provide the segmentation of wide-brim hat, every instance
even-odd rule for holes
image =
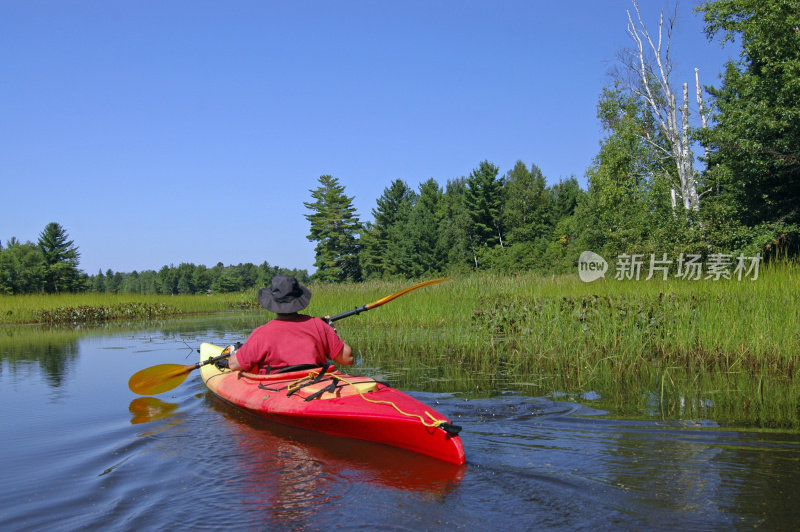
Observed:
[[[261,305],[270,311],[283,314],[287,314],[297,312],[308,306],[312,295],[310,290],[304,286],[300,285],[297,280],[293,277],[285,275],[277,275],[272,279],[270,288],[263,288],[258,291],[258,300]]]

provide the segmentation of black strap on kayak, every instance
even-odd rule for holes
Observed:
[[[325,365],[322,368],[317,376],[312,382],[312,383],[316,383],[321,381],[326,372],[333,366],[333,364],[326,361]]]
[[[335,393],[337,387],[340,380],[334,376],[330,384],[305,398],[305,401],[311,401],[322,395],[323,393],[327,392],[331,393]]]
[[[259,389],[275,392],[277,392],[282,391],[288,388],[288,385],[282,387],[276,388],[272,388],[262,383],[261,382],[258,386]]]
[[[327,362],[322,368],[315,378],[305,383],[299,385],[291,389],[287,393],[287,398],[293,394],[299,390],[307,386],[314,384],[319,383],[329,368],[333,366],[333,364]]]
[[[289,397],[299,390],[307,386],[314,384],[314,380],[309,380],[309,381],[290,389],[287,393],[287,397]]]

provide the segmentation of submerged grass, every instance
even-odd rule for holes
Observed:
[[[601,398],[593,403],[618,414],[673,419],[711,419],[730,424],[800,429],[800,385],[796,374],[800,368],[800,277],[795,266],[764,268],[757,280],[651,281],[602,280],[587,284],[572,276],[505,275],[479,274],[456,278],[449,282],[417,290],[377,309],[336,323],[341,336],[356,349],[361,370],[387,375],[394,384],[432,391],[488,393],[511,389],[528,394]],[[166,313],[186,314],[255,309],[267,320],[273,315],[257,307],[255,292],[209,296],[0,296],[0,321],[37,321],[43,311],[84,307],[127,309],[135,305],[164,306]],[[314,315],[334,314],[378,300],[411,285],[406,281],[382,281],[343,285],[311,285],[314,296],[307,312]]]

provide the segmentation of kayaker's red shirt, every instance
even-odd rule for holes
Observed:
[[[269,368],[274,369],[301,364],[311,364],[324,365],[328,358],[333,359],[341,353],[344,343],[329,324],[320,318],[303,315],[293,319],[274,319],[254,330],[244,344],[236,352],[236,358],[245,371],[266,374]]]

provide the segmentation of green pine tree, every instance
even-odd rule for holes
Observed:
[[[77,248],[72,240],[68,240],[68,234],[62,226],[51,221],[39,235],[38,244],[43,254],[45,266],[44,284],[45,292],[54,293],[69,291],[76,291],[82,288],[82,276],[77,267],[80,255]]]
[[[362,275],[359,254],[361,247],[358,236],[363,229],[352,203],[353,198],[345,195],[345,189],[336,179],[329,175],[324,175],[319,178],[320,187],[310,190],[314,202],[304,202],[304,206],[313,213],[304,215],[311,225],[308,239],[317,243],[315,247],[315,265],[317,269],[313,278],[326,282],[361,281]]]
[[[443,194],[441,189],[435,180],[431,178],[420,185],[418,196],[408,220],[405,234],[407,262],[408,266],[403,273],[409,278],[417,278],[441,272],[444,267],[445,254],[439,236],[438,229],[441,223],[441,203]]]
[[[97,275],[92,278],[91,285],[91,291],[97,293],[104,293],[106,290],[106,278],[101,269],[99,269]]]
[[[477,267],[476,256],[472,249],[469,228],[471,224],[471,218],[466,206],[465,198],[466,194],[466,178],[461,177],[453,180],[448,180],[444,193],[439,204],[439,217],[441,221],[438,226],[437,235],[438,241],[445,254],[444,260],[445,264],[444,269],[456,272],[461,272]]]
[[[466,188],[464,198],[464,203],[470,218],[469,232],[471,248],[476,262],[485,247],[489,248],[503,244],[502,212],[503,198],[503,179],[498,179],[499,168],[488,161],[483,161],[471,173],[466,182]]]

